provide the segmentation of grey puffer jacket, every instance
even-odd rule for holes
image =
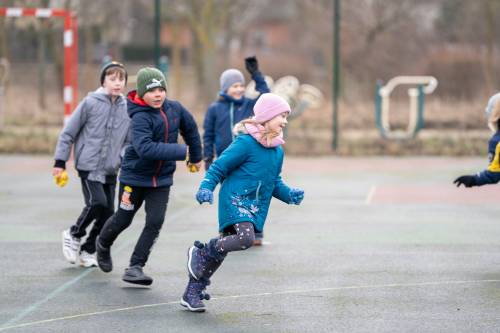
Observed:
[[[89,171],[88,179],[105,183],[106,176],[116,175],[120,166],[122,149],[130,142],[128,136],[130,124],[125,97],[120,95],[113,104],[111,98],[102,87],[88,94],[80,103],[69,119],[58,139],[55,154],[56,166],[65,167],[65,163],[70,158],[71,148],[74,143],[74,154],[75,168],[80,171]]]

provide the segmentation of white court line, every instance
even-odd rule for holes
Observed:
[[[366,205],[370,205],[376,190],[376,186],[372,186],[366,198],[365,203]]]
[[[224,296],[211,298],[211,300],[235,299],[244,298],[295,294],[306,293],[312,293],[330,291],[352,290],[363,289],[391,288],[418,287],[448,285],[483,283],[495,283],[500,282],[499,278],[489,280],[469,280],[435,281],[414,283],[400,284],[396,283],[392,284],[364,285],[320,288],[316,289],[289,290],[274,292],[269,292],[250,294]],[[54,322],[87,317],[112,313],[163,306],[176,304],[180,304],[179,300],[174,301],[120,308],[109,310],[93,312],[55,318],[31,322],[11,326],[0,328],[0,331],[4,331],[10,329],[25,327]]]
[[[32,312],[36,310],[41,306],[61,293],[93,271],[98,269],[94,268],[89,268],[91,269],[86,269],[81,273],[69,281],[64,283],[55,289],[42,299],[38,301],[34,302],[15,316],[6,322],[0,327],[0,331],[8,328],[17,327],[12,325],[25,317]],[[174,220],[186,212],[190,210],[190,208],[185,208],[168,217],[169,220]],[[134,240],[129,240],[115,251],[115,254],[119,253],[130,245]]]

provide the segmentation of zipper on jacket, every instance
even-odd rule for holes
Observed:
[[[260,188],[262,183],[263,182],[259,181],[256,192],[256,201],[257,205],[259,201],[259,196]]]
[[[97,170],[101,170],[105,169],[105,160],[108,154],[107,150],[111,148],[111,138],[113,130],[113,124],[116,112],[115,111],[115,107],[110,99],[111,107],[111,111],[109,111],[104,125],[105,129],[105,132],[101,147],[98,154],[99,158],[97,165]],[[102,153],[105,149],[104,154]]]
[[[230,131],[232,139],[233,142],[235,136],[233,132],[234,122],[234,104],[232,101],[230,104],[230,111],[229,109],[230,117]]]
[[[165,131],[164,142],[168,144],[168,134],[169,130],[168,119],[166,115],[166,111],[165,114],[162,107],[159,112],[164,122],[165,126]],[[157,187],[158,183],[157,179],[163,165],[164,161],[160,161],[159,160],[157,169],[156,169],[152,179],[153,183],[153,187]]]

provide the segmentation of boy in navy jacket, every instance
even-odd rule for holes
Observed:
[[[137,90],[128,94],[127,107],[131,122],[131,133],[132,143],[125,152],[120,175],[119,198],[120,202],[118,211],[108,219],[96,241],[97,259],[100,269],[109,273],[112,269],[110,248],[118,235],[130,225],[135,214],[145,201],[146,222],[130,260],[130,264],[122,278],[126,282],[145,285],[150,285],[154,280],[142,272],[148,258],[152,247],[158,236],[164,220],[171,186],[173,182],[173,174],[176,168],[176,161],[185,161],[189,150],[188,162],[199,168],[201,166],[202,154],[201,142],[197,126],[191,114],[178,102],[166,100],[166,81],[162,73],[154,68],[142,68],[137,75]],[[177,143],[179,133],[187,145]]]

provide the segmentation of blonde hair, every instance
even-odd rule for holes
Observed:
[[[499,130],[500,112],[500,98],[495,104],[493,107],[492,111],[488,119],[488,126],[493,132],[497,132]]]
[[[257,122],[255,119],[251,118],[247,118],[237,123],[233,128],[233,134],[236,136],[242,134],[248,134],[248,130],[245,128],[245,124],[251,124],[255,126],[260,125],[264,127],[264,128],[263,132],[261,129],[262,138],[265,139],[267,144],[270,145],[272,141],[275,137],[279,136],[279,133],[270,130],[268,125],[269,121],[262,123]]]

